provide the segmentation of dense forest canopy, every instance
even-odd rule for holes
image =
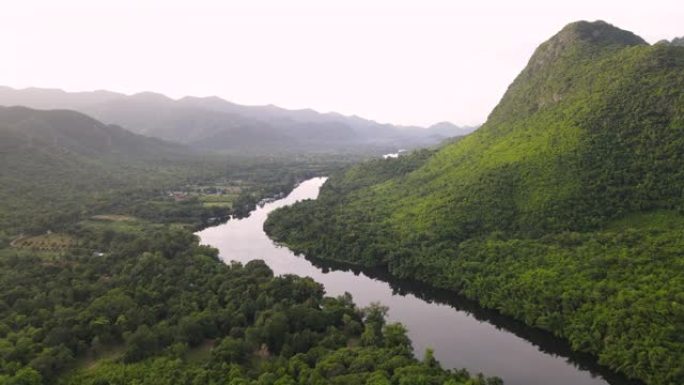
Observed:
[[[0,107],[0,154],[3,163],[0,178],[0,385],[75,384],[231,384],[235,385],[362,384],[499,385],[501,380],[442,368],[429,350],[422,361],[415,357],[404,326],[384,320],[387,309],[378,304],[359,310],[348,294],[337,298],[326,297],[322,286],[310,279],[293,276],[276,277],[262,261],[227,265],[219,260],[215,249],[199,245],[193,229],[232,216],[248,215],[260,199],[289,192],[301,179],[326,174],[357,158],[348,156],[232,157],[199,154],[183,146],[141,136],[100,122],[77,112],[64,110],[40,111],[22,107]]]
[[[368,266],[386,266],[394,275],[416,279],[466,294],[485,305],[568,339],[575,350],[594,353],[603,364],[652,385],[684,384],[684,260],[681,233],[684,228],[684,47],[670,44],[649,45],[634,34],[600,21],[572,23],[539,47],[480,130],[427,156],[423,153],[365,163],[331,177],[323,187],[319,198],[274,212],[265,226],[270,235],[295,249],[316,257],[342,260]]]
[[[348,295],[337,298],[325,297],[322,287],[311,279],[293,276],[275,277],[263,261],[226,265],[217,259],[216,250],[198,245],[196,237],[182,228],[164,227],[136,232],[116,232],[105,239],[102,232],[84,228],[74,232],[85,244],[108,251],[103,255],[74,251],[61,255],[48,256],[10,250],[0,251],[0,383],[9,385],[60,384],[344,384],[500,384],[499,379],[471,378],[466,372],[442,370],[429,352],[423,361],[415,360],[404,326],[384,322],[385,309],[380,305],[357,309]]]

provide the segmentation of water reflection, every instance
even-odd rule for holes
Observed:
[[[227,262],[234,261],[246,263],[254,259],[263,259],[276,274],[294,274],[311,277],[322,284],[328,294],[334,296],[349,292],[359,306],[366,306],[372,302],[380,302],[390,308],[388,316],[391,321],[401,322],[407,327],[416,352],[420,355],[428,347],[433,348],[437,359],[447,368],[465,368],[474,373],[481,372],[502,377],[507,385],[642,385],[638,382],[630,381],[597,364],[592,356],[573,353],[565,342],[544,331],[532,328],[492,310],[483,309],[476,303],[451,292],[432,288],[420,283],[394,278],[381,269],[362,269],[345,264],[298,256],[285,247],[280,246],[271,241],[263,231],[263,223],[271,211],[303,199],[315,199],[325,178],[315,178],[302,183],[285,198],[267,203],[253,211],[248,218],[233,219],[224,224],[208,228],[197,233],[203,243],[217,248],[222,259]]]
[[[544,330],[530,327],[522,322],[502,314],[496,310],[484,308],[475,301],[449,290],[435,288],[417,281],[397,278],[382,268],[362,268],[358,266],[336,261],[331,261],[307,256],[303,256],[323,272],[338,271],[350,272],[357,276],[364,275],[370,278],[385,282],[390,286],[393,295],[405,296],[411,295],[428,303],[447,305],[458,311],[467,313],[479,321],[488,323],[493,325],[498,329],[506,330],[530,342],[544,353],[565,358],[569,362],[581,370],[590,372],[603,378],[611,385],[645,385],[641,381],[630,379],[597,363],[596,357],[590,354],[574,352],[568,342]]]

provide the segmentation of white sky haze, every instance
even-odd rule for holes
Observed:
[[[335,111],[392,123],[426,125],[445,120],[460,124],[482,123],[536,47],[571,21],[601,19],[639,35],[651,43],[684,35],[684,2],[669,0],[635,1],[566,0],[562,2],[525,0],[519,1],[350,1],[263,1],[259,0],[213,1],[156,1],[134,0],[98,1],[64,1],[2,0],[0,10],[0,84],[20,88],[34,86],[79,91],[103,89],[127,93],[154,91],[174,97],[215,95],[240,104],[274,104],[288,108],[312,108],[322,112]]]

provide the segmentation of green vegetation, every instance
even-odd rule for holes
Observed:
[[[75,384],[253,384],[257,385],[324,384],[354,384],[499,385],[499,378],[472,377],[465,371],[442,370],[429,351],[421,362],[415,358],[404,327],[384,322],[386,309],[378,305],[358,310],[349,295],[336,298],[325,297],[322,286],[310,279],[293,276],[276,277],[262,261],[227,266],[218,259],[216,250],[200,245],[192,230],[232,215],[246,215],[261,199],[289,191],[301,179],[329,172],[348,160],[344,157],[235,158],[199,156],[179,146],[138,136],[70,111],[37,111],[24,108],[0,108],[0,153],[4,161],[0,184],[0,385]]]
[[[426,159],[420,154],[357,165],[328,179],[317,201],[308,201],[273,212],[265,227],[272,237],[310,256],[341,260],[367,266],[385,266],[396,276],[416,279],[465,294],[483,304],[567,339],[575,350],[596,354],[600,363],[652,385],[684,384],[684,245],[681,238],[684,223],[684,48],[671,45],[648,45],[638,36],[601,22],[571,24],[539,47],[483,126],[472,135],[444,147]]]
[[[355,158],[351,157],[314,156],[279,158],[271,157],[247,158],[197,154],[185,147],[134,134],[115,126],[107,126],[89,117],[73,111],[42,111],[19,107],[0,107],[0,154],[3,163],[0,178],[0,248],[22,234],[41,234],[47,231],[68,232],[68,226],[92,215],[129,215],[154,222],[179,222],[194,226],[205,225],[210,218],[224,219],[229,215],[245,215],[263,198],[290,190],[299,180],[328,172]],[[218,186],[240,186],[231,197],[229,205],[206,205],[207,194],[192,195],[178,202],[168,193],[191,187],[209,189]]]
[[[137,232],[121,232],[86,226],[74,234],[86,245],[96,245],[108,252],[98,256],[76,250],[48,260],[38,258],[28,251],[9,249],[0,252],[0,383],[9,385],[54,383],[61,384],[324,384],[501,384],[497,379],[471,378],[466,372],[442,370],[429,353],[422,362],[415,359],[405,330],[400,324],[387,324],[384,319],[385,309],[377,305],[363,310],[355,307],[349,296],[335,298],[325,297],[322,287],[311,279],[293,276],[275,277],[263,261],[226,265],[219,261],[216,250],[199,245],[191,232],[176,226],[146,227]],[[112,221],[111,223],[136,223],[132,221]]]
[[[41,235],[26,237],[21,237],[14,240],[11,245],[13,247],[28,249],[36,251],[60,251],[67,250],[77,245],[76,240],[71,236],[67,234],[51,233]]]

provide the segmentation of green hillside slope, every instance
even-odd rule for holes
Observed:
[[[344,174],[333,176],[322,190],[320,198],[275,212],[265,226],[273,237],[311,255],[369,265],[387,266],[391,273],[462,292],[486,305],[568,339],[575,349],[597,354],[600,362],[649,384],[684,384],[684,250],[682,205],[684,194],[684,48],[671,45],[649,45],[636,35],[602,22],[578,22],[569,25],[539,47],[480,130],[422,160],[420,155],[359,165]]]
[[[9,235],[66,222],[82,213],[87,207],[110,201],[114,192],[132,191],[170,181],[188,172],[195,156],[183,146],[134,134],[116,126],[109,126],[80,113],[64,110],[41,111],[20,107],[0,107],[0,217],[0,232],[5,232]]]

